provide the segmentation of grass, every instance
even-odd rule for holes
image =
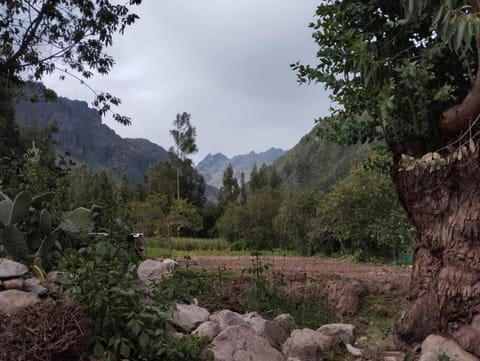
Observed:
[[[168,240],[164,238],[148,238],[146,244],[146,249],[147,257],[152,258],[162,258],[167,257],[180,258],[186,256],[251,256],[253,251],[247,250],[236,251],[230,250],[230,245],[223,239],[176,238],[171,237],[171,250]],[[265,256],[294,256],[298,255],[295,251],[280,249],[275,249],[261,252]]]

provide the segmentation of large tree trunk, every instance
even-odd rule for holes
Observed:
[[[462,326],[471,322],[472,316],[480,312],[480,160],[477,154],[468,156],[431,173],[428,169],[420,172],[395,172],[393,177],[398,189],[399,195],[417,232],[414,267],[411,282],[411,306],[399,316],[395,324],[394,333],[403,341],[409,343],[421,341],[430,334],[437,332],[452,332]]]

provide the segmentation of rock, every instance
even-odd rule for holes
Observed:
[[[419,360],[420,361],[437,361],[439,360],[438,355],[432,352],[425,352],[424,354],[423,352]]]
[[[228,327],[230,326],[239,325],[243,324],[243,316],[235,312],[228,310],[221,310],[210,315],[209,320],[215,322],[219,325],[220,329],[223,330]]]
[[[426,355],[429,353],[436,355],[437,359],[443,355],[448,358],[449,361],[479,361],[478,358],[462,349],[455,341],[438,335],[429,335],[423,342],[421,347],[422,351],[422,358],[419,360],[425,361],[430,360],[430,355]]]
[[[259,313],[255,312],[251,312],[244,314],[242,317],[243,320],[247,320],[251,318],[262,318],[262,317]]]
[[[323,292],[324,297],[329,307],[339,316],[352,315],[356,313],[360,305],[360,298],[366,291],[366,287],[358,281],[354,280],[332,280],[327,283]]]
[[[24,286],[24,282],[23,278],[13,278],[15,279],[4,280],[3,283],[3,287],[7,290],[14,290],[12,289],[19,290],[23,290]]]
[[[304,329],[300,330],[298,329],[293,331],[284,344],[282,350],[283,354],[289,357],[293,357],[298,359],[301,361],[322,361],[324,353],[328,352],[331,348],[334,342],[330,337],[316,331],[308,329]]]
[[[195,335],[201,337],[205,337],[210,341],[211,341],[219,334],[221,330],[219,326],[216,322],[211,321],[207,321],[199,325],[192,333],[192,335]]]
[[[172,313],[172,322],[176,325],[187,331],[193,330],[201,324],[209,319],[209,312],[204,308],[195,305],[177,304],[175,309]]]
[[[362,356],[362,350],[351,345],[352,344],[346,343],[345,344],[346,348],[348,352],[352,355],[356,357],[358,357]]]
[[[460,329],[453,333],[453,337],[462,348],[467,351],[477,356],[480,356],[480,315],[475,315],[472,320],[471,324],[461,327]]]
[[[167,258],[162,261],[163,264],[167,265],[167,267],[170,272],[174,270],[178,265],[178,262],[169,258]]]
[[[277,323],[269,320],[264,319],[260,317],[253,317],[245,320],[246,324],[259,336],[267,340],[270,344],[272,346],[278,349],[280,349],[283,343],[284,343],[288,336],[284,329]]]
[[[7,279],[17,277],[21,277],[28,272],[28,267],[23,264],[4,258],[0,258],[0,279]]]
[[[64,272],[56,271],[52,271],[48,273],[46,277],[46,281],[49,283],[54,283],[52,284],[60,285],[64,284],[65,280],[65,274]]]
[[[25,307],[29,307],[39,302],[39,298],[36,294],[22,291],[18,290],[7,290],[0,293],[0,314],[11,315],[15,313],[21,309]]]
[[[213,352],[215,361],[252,361],[256,360],[267,361],[284,361],[284,357],[264,339],[254,333],[253,330],[243,325],[229,326],[221,332],[213,341],[211,345],[211,351]]]
[[[347,344],[351,344],[351,345],[355,344],[356,338],[356,330],[354,325],[349,324],[337,323],[332,324],[327,324],[320,327],[317,331],[327,336],[331,337],[338,343],[342,342]]]
[[[296,324],[294,319],[291,315],[287,314],[281,314],[274,318],[274,322],[276,322],[288,333],[289,333],[294,329]]]
[[[40,296],[44,296],[45,295],[49,292],[47,288],[43,286],[41,282],[38,278],[34,277],[25,280],[24,285],[24,290],[28,292],[34,293]]]
[[[139,264],[137,270],[137,274],[139,278],[143,283],[147,285],[153,281],[160,279],[165,276],[171,274],[172,268],[170,264],[154,260],[148,259]]]
[[[384,352],[384,361],[405,361],[406,354],[402,352],[396,351],[386,351],[388,352]]]

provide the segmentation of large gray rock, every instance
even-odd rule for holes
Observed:
[[[29,307],[35,304],[40,300],[36,294],[22,291],[18,290],[7,290],[0,293],[0,314],[8,315],[12,315],[25,307]]]
[[[432,359],[434,354],[438,358],[443,356],[450,361],[480,361],[477,357],[469,353],[464,350],[453,340],[437,335],[431,335],[426,338],[422,344],[422,357],[419,359],[422,361],[427,361]]]
[[[21,277],[28,272],[28,267],[23,264],[4,258],[0,258],[0,279],[6,279],[18,277]]]
[[[243,324],[244,320],[244,319],[241,314],[228,310],[221,310],[210,315],[209,320],[215,322],[219,325],[220,329],[223,330],[228,327],[230,326],[239,325]]]
[[[209,313],[206,309],[193,304],[192,305],[180,304],[176,304],[176,308],[172,312],[172,322],[176,325],[187,331],[190,331],[196,328],[201,324],[205,322],[209,319]]]
[[[290,336],[283,345],[282,351],[285,356],[296,358],[301,361],[322,361],[325,353],[328,352],[335,343],[333,339],[319,332],[309,329],[297,329],[292,332]]]
[[[354,325],[349,324],[337,323],[332,324],[327,324],[320,327],[317,331],[321,333],[334,339],[338,343],[342,343],[354,345],[356,340],[356,330]]]
[[[274,321],[278,323],[287,333],[289,333],[294,329],[296,324],[294,318],[289,314],[281,314],[274,318]]]
[[[471,324],[462,327],[453,334],[454,338],[461,347],[465,350],[477,356],[480,356],[480,315],[476,314],[472,319]]]
[[[283,343],[284,343],[288,336],[284,329],[277,323],[260,317],[251,317],[246,319],[245,318],[245,323],[259,336],[267,340],[270,344],[272,346],[278,349],[280,349]]]
[[[215,361],[284,361],[285,359],[283,355],[269,344],[265,339],[255,334],[253,330],[244,325],[229,326],[219,334],[213,341],[211,345],[211,351],[213,352]]]
[[[48,293],[48,289],[42,285],[41,281],[37,278],[36,277],[32,277],[25,280],[24,285],[24,290],[28,292],[34,293],[40,296],[44,296]]]
[[[363,284],[356,280],[349,280],[344,279],[340,280],[334,280],[328,281],[323,291],[324,298],[329,306],[338,316],[353,315],[358,311],[360,305],[361,297],[366,291],[366,288]]]
[[[208,321],[201,324],[192,332],[192,335],[195,335],[200,337],[204,337],[211,341],[219,334],[221,330],[219,326],[216,322],[210,321]]]
[[[171,274],[173,267],[170,263],[165,263],[160,261],[148,259],[139,264],[137,270],[137,274],[139,278],[143,283],[148,284],[165,276]]]
[[[4,280],[3,285],[3,287],[7,290],[12,290],[14,289],[19,290],[23,290],[24,284],[24,282],[23,278],[12,278],[14,279]]]

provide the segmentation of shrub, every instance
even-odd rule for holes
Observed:
[[[69,281],[66,288],[66,294],[79,303],[88,316],[94,321],[94,355],[104,361],[115,361],[125,359],[144,361],[156,359],[171,361],[202,360],[207,356],[202,356],[202,352],[206,345],[206,340],[190,337],[185,337],[178,341],[166,332],[166,311],[172,299],[165,300],[161,303],[145,304],[146,295],[139,286],[136,271],[136,266],[132,264],[128,247],[124,242],[120,243],[110,239],[106,239],[67,256],[64,262],[64,268],[69,271]]]

